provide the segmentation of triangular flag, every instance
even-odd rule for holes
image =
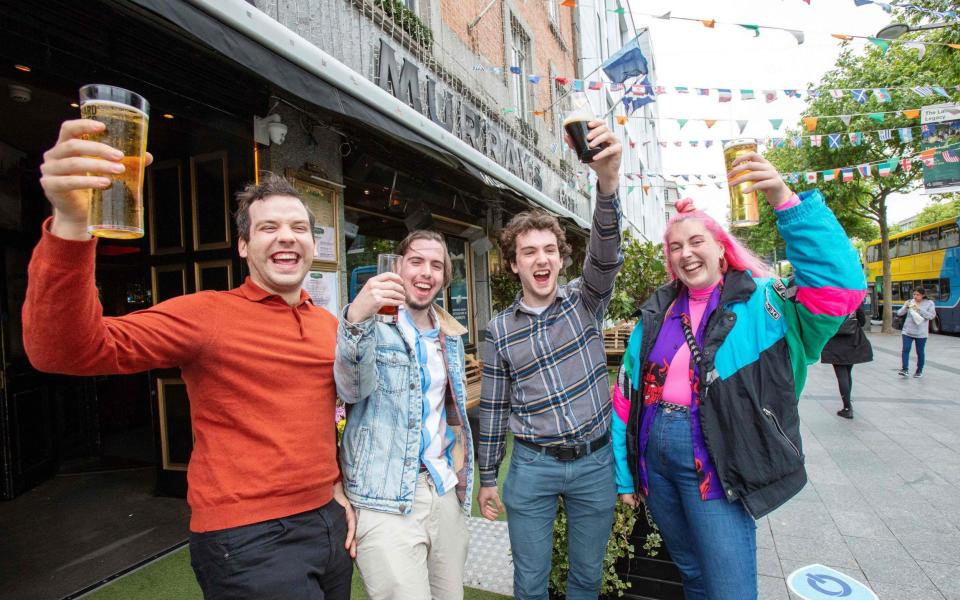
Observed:
[[[682,129],[688,121],[687,119],[677,119],[678,125],[679,123],[679,128]]]
[[[533,114],[536,117],[542,117],[545,115],[545,111],[533,111],[532,115]]]
[[[509,68],[509,72],[513,74],[518,74],[518,75],[522,73],[522,70],[520,66],[510,66]]]
[[[577,5],[575,0],[563,0],[560,4],[560,6],[575,8]]]
[[[778,130],[781,126],[783,121],[783,119],[769,119],[769,121],[773,127],[773,128]]]
[[[616,14],[621,15],[625,14],[625,9],[622,7],[618,7],[618,8],[607,11]]]
[[[716,21],[712,19],[708,19],[710,20],[702,20],[700,21],[705,27],[710,28],[714,28],[716,23]]]
[[[658,17],[656,18],[669,20],[671,17],[671,12],[673,11],[669,11]]]
[[[642,186],[644,193],[649,193],[651,186],[650,184],[643,184]]]
[[[635,186],[627,186],[627,192],[628,194],[632,193],[635,188]]]
[[[798,45],[803,44],[805,40],[805,36],[804,32],[797,30],[787,30],[790,34],[794,36],[798,44]]]
[[[890,45],[889,41],[879,38],[872,37],[868,37],[867,39],[882,49],[884,55],[889,49]]]
[[[807,129],[808,132],[815,132],[818,121],[818,117],[804,117],[802,120]]]
[[[947,42],[947,46],[954,49],[960,49],[960,44],[948,43]]]
[[[883,123],[885,119],[885,115],[881,111],[876,113],[870,113],[867,117],[878,123]]]
[[[918,42],[907,42],[902,45],[908,48],[913,48],[918,50],[918,56],[917,61],[922,60],[925,54],[925,44]]]
[[[537,84],[539,83],[541,79],[541,75],[531,75],[527,77],[529,78],[528,79],[531,84]]]
[[[903,110],[902,113],[906,118],[910,119],[914,119],[919,118],[920,114],[920,109],[909,109],[907,110]]]
[[[570,83],[571,79],[568,77],[560,76],[556,76],[555,79],[556,83],[560,85],[566,85]]]
[[[737,120],[736,122],[739,128],[739,132],[742,134],[744,130],[748,123],[748,120]]]
[[[616,116],[616,122],[620,125],[626,125],[628,122],[628,117],[623,115],[620,115]]]
[[[754,37],[758,37],[759,35],[759,26],[750,24],[739,24],[740,26],[753,32],[754,33]]]
[[[707,128],[712,128],[717,121],[716,119],[704,119],[704,122]]]
[[[848,41],[855,39],[852,36],[844,34],[831,34],[832,38],[833,37],[841,40]]]
[[[851,115],[840,115],[840,117],[839,117],[844,124],[845,126],[849,126],[851,121]]]

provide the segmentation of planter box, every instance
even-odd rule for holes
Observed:
[[[643,548],[647,535],[651,530],[645,518],[641,515],[630,538],[635,550],[635,557],[631,560],[622,559],[617,563],[616,570],[622,580],[631,584],[620,600],[684,600],[684,596],[679,571],[670,558],[665,546],[661,544],[656,557],[647,557]],[[604,600],[617,600],[616,594],[610,594]]]

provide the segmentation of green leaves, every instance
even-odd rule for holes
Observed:
[[[636,239],[626,230],[622,244],[622,252],[624,256],[624,264],[617,276],[613,296],[606,315],[612,322],[630,319],[641,303],[647,300],[659,286],[667,281],[667,274],[661,245]]]

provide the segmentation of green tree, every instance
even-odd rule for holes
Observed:
[[[856,102],[848,91],[838,99],[829,94],[830,89],[866,89],[941,85],[952,88],[960,78],[960,64],[956,50],[942,44],[959,42],[960,32],[947,28],[906,35],[900,40],[937,42],[941,45],[928,43],[923,60],[918,60],[918,51],[897,42],[890,43],[888,49],[874,47],[858,52],[847,43],[833,69],[825,74],[815,87],[822,93],[809,100],[805,113],[810,116],[851,115],[849,125],[836,118],[818,120],[815,133],[824,136],[821,147],[812,147],[806,138],[801,148],[783,147],[768,151],[767,156],[782,173],[800,172],[800,182],[792,184],[799,192],[814,186],[805,183],[804,173],[818,170],[818,187],[823,191],[828,203],[852,237],[871,238],[871,227],[865,220],[872,221],[879,230],[883,268],[883,332],[891,332],[890,260],[888,250],[890,230],[887,220],[887,201],[891,194],[910,192],[922,183],[922,169],[915,168],[906,173],[899,165],[900,158],[912,156],[920,152],[919,120],[906,118],[902,111],[942,102],[945,98],[933,96],[922,98],[907,90],[894,90],[891,102],[881,103],[873,93],[864,105]],[[823,171],[859,165],[872,162],[872,176],[843,183],[840,177],[830,182],[823,182]],[[880,140],[875,130],[913,127],[914,139],[906,143],[896,134],[886,141]],[[878,177],[878,164],[881,160],[896,168],[890,176]],[[842,142],[839,148],[830,149],[827,135],[842,133]],[[934,0],[927,0],[914,3],[943,11],[945,3]],[[848,132],[865,132],[859,145],[852,145]],[[767,227],[772,226],[772,215],[766,210]],[[911,12],[908,18],[916,20],[924,18]],[[800,131],[789,131],[788,136],[799,135]],[[763,229],[749,235],[763,236]]]
[[[960,199],[955,199],[951,201],[946,201],[936,202],[924,208],[917,216],[914,225],[918,227],[931,224],[943,220],[953,218],[960,216]]]
[[[619,321],[629,319],[643,302],[647,300],[659,286],[666,282],[667,274],[661,245],[633,238],[629,231],[625,231],[622,243],[622,250],[624,257],[624,264],[618,273],[612,298],[606,316],[613,321]]]

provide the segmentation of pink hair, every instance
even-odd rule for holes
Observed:
[[[706,213],[694,207],[692,198],[685,198],[676,202],[677,213],[668,222],[663,239],[663,249],[667,267],[671,280],[676,280],[669,258],[669,248],[668,237],[674,225],[682,220],[691,219],[700,220],[716,241],[724,247],[724,258],[727,268],[742,271],[750,271],[754,277],[768,277],[772,275],[770,268],[760,259],[731,235],[714,219]]]

